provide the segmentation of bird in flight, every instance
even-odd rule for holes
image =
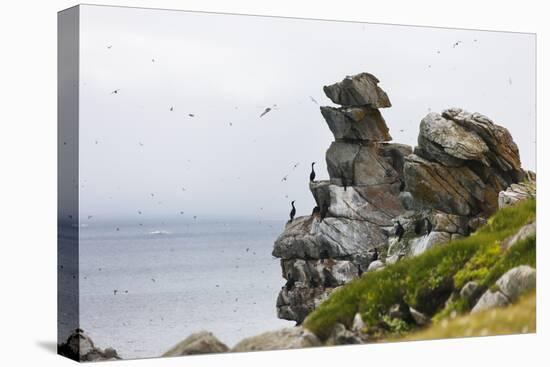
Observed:
[[[139,142],[140,147],[141,146],[143,146],[145,145],[141,142]]]
[[[188,116],[191,117],[195,117],[195,115],[191,113],[189,113]]]
[[[110,45],[106,47],[108,48],[106,49],[111,49],[112,47],[112,45]]]
[[[110,93],[113,94],[119,94],[117,93],[121,90],[119,89],[115,89],[115,90]]]
[[[311,101],[315,103],[316,104],[318,104],[317,100],[315,99],[311,96],[310,97]]]
[[[272,110],[270,107],[267,107],[261,114],[259,117],[261,118],[262,117],[268,113]]]
[[[170,106],[170,111],[173,111],[174,109],[173,105],[171,108]]]
[[[453,48],[457,47],[462,41],[458,41],[453,44]]]

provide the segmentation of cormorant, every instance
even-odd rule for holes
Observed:
[[[403,179],[399,179],[400,181],[399,191],[401,192],[405,191],[405,183]]]
[[[422,233],[424,225],[424,220],[419,220],[415,222],[415,227],[414,229],[416,234],[419,235]]]
[[[316,175],[314,170],[314,166],[315,162],[312,162],[311,165],[310,182],[314,182],[315,177]]]
[[[377,249],[375,246],[374,251],[374,253],[372,257],[372,261],[374,261],[378,260],[379,256],[379,254]]]
[[[285,289],[286,287],[287,291],[289,291],[294,287],[295,281],[291,276],[291,273],[288,274],[288,279],[285,285]]]
[[[290,212],[290,221],[288,222],[292,222],[294,218],[296,213],[296,209],[294,205],[295,200],[294,202],[294,200],[291,202],[292,208]]]
[[[431,233],[433,225],[432,227],[432,224],[428,217],[425,218],[426,223],[426,227],[427,235],[429,235]]]
[[[347,182],[344,176],[343,175],[341,181],[344,188],[344,191],[347,191]]]
[[[403,227],[399,221],[397,221],[397,227],[395,231],[395,235],[398,236],[398,242],[400,242],[404,233],[405,232]]]

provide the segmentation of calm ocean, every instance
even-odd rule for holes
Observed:
[[[159,356],[191,333],[202,330],[212,331],[220,340],[231,347],[242,338],[293,324],[276,318],[275,304],[278,292],[283,285],[279,261],[271,256],[273,242],[284,226],[283,221],[204,221],[196,220],[185,224],[133,225],[114,224],[90,225],[80,229],[80,325],[99,347],[114,347],[123,358],[134,358]]]

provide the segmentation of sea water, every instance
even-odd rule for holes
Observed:
[[[192,333],[202,330],[210,331],[230,347],[243,338],[294,324],[276,317],[276,298],[283,283],[279,260],[271,256],[274,241],[284,226],[284,222],[276,221],[194,220],[186,223],[170,224],[131,224],[103,223],[99,225],[90,224],[80,228],[79,278],[80,282],[80,326],[100,348],[114,347],[123,358],[157,357]]]

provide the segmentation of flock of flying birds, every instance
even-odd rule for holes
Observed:
[[[259,118],[262,118],[269,113],[278,109],[277,103],[267,107],[259,114]],[[298,168],[301,162],[297,162],[292,165],[289,172],[282,177],[281,182],[287,181],[290,174]],[[395,233],[400,241],[404,230],[401,224],[398,221]],[[422,225],[426,228],[428,233],[431,231],[431,224],[427,218],[422,221]],[[294,205],[295,200],[291,202],[292,208],[290,214],[290,221],[292,221],[296,213],[296,209]],[[452,44],[452,49],[459,47],[464,41],[458,40]],[[310,176],[310,180],[313,181],[315,177],[315,172],[313,167],[314,163],[312,163]],[[119,95],[122,89],[118,88],[111,91],[111,95]],[[313,97],[309,96],[311,102],[318,105],[318,101]],[[187,113],[188,117],[193,118],[195,117],[195,113]],[[508,77],[508,84],[512,86],[512,78]],[[168,111],[173,112],[175,108],[174,106],[170,106]],[[140,210],[136,210],[138,215],[142,215],[144,213]],[[108,45],[107,49],[111,50],[114,45]],[[156,62],[155,58],[151,58],[151,64]],[[88,214],[87,219],[90,220],[94,217]],[[114,295],[118,294],[118,290],[113,290]],[[139,146],[144,146],[143,142],[138,142]],[[229,126],[232,127],[234,123],[228,122]],[[437,54],[441,54],[441,50],[436,50]],[[185,211],[180,211],[179,214],[183,215]],[[98,140],[95,140],[95,145],[99,144]],[[150,193],[151,197],[155,197],[154,193]],[[473,42],[478,42],[478,40],[474,38]],[[185,187],[182,187],[182,191],[186,191]],[[404,129],[400,129],[399,132],[404,132]],[[197,219],[197,216],[193,216],[193,219]],[[117,226],[116,231],[121,230]],[[319,208],[314,208],[314,214],[316,209],[319,210]],[[139,223],[140,226],[143,226],[143,223]],[[431,69],[431,64],[427,66]],[[288,199],[288,194],[284,197]],[[417,225],[415,231],[417,230],[419,225]],[[155,282],[154,278],[150,279]],[[163,202],[159,202],[160,205]],[[72,219],[72,216],[68,216]]]

